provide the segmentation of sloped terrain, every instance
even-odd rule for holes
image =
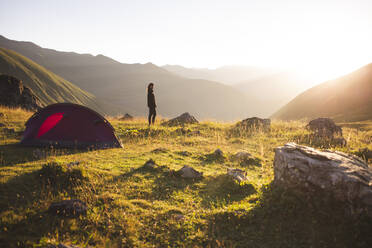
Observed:
[[[4,74],[16,77],[17,79],[21,80],[24,85],[30,88],[39,99],[44,106],[58,102],[70,102],[87,106],[105,114],[105,110],[93,95],[83,90],[43,67],[29,59],[11,50],[0,48],[0,74]]]
[[[338,121],[355,121],[372,120],[372,64],[369,64],[356,71],[337,79],[325,82],[310,89],[302,93],[282,108],[271,117],[284,120],[292,120],[305,118],[310,119],[320,117],[330,117]]]

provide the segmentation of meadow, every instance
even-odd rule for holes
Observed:
[[[145,120],[122,121],[113,117],[108,117],[123,145],[123,149],[87,150],[26,147],[18,146],[25,123],[32,113],[21,110],[0,107],[0,122],[15,133],[0,127],[0,247],[45,247],[49,244],[72,244],[84,247],[372,247],[372,222],[365,217],[355,220],[346,218],[336,202],[326,204],[318,199],[285,191],[272,184],[273,172],[274,148],[292,142],[324,149],[338,150],[360,156],[360,149],[367,148],[372,149],[372,122],[340,123],[348,145],[340,146],[331,142],[315,141],[305,128],[306,122],[302,121],[285,122],[273,120],[270,132],[236,130],[233,123],[205,121],[198,124],[182,127],[163,127],[159,122],[149,129]],[[66,199],[81,199],[88,204],[87,214],[76,218],[67,218],[51,215],[47,210],[51,203]],[[183,179],[172,173],[186,165],[204,173],[202,179]],[[248,182],[238,183],[225,174],[228,167],[244,169],[247,173]],[[240,151],[249,152],[253,158],[247,163],[241,163],[233,159],[233,155]],[[158,165],[154,168],[143,166],[151,158]],[[223,151],[223,157],[216,157],[213,153],[217,148]]]

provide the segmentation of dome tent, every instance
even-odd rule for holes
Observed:
[[[90,147],[95,148],[103,148],[122,147],[121,143],[116,136],[113,128],[109,122],[102,116],[96,112],[86,107],[80,105],[69,103],[56,103],[48,106],[37,111],[26,123],[26,128],[21,143],[22,145],[33,146],[48,146],[74,148],[86,148]]]

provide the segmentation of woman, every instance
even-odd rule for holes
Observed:
[[[154,124],[156,115],[156,108],[155,97],[153,92],[153,88],[154,84],[152,83],[151,83],[148,85],[147,104],[149,108],[149,114],[148,119],[149,125]]]

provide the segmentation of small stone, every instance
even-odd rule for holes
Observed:
[[[87,206],[85,202],[75,199],[71,199],[73,200],[64,200],[60,202],[56,202],[51,204],[48,210],[49,213],[61,216],[70,217],[77,217],[81,215],[85,215],[87,210]]]
[[[247,173],[246,172],[240,169],[227,168],[227,175],[231,176],[232,178],[240,183],[241,182],[246,181],[249,179],[246,177]]]
[[[217,149],[214,151],[214,155],[218,157],[223,157],[223,153],[221,149]]]
[[[253,156],[250,153],[243,151],[239,152],[238,152],[234,155],[232,157],[233,160],[242,161],[250,159]]]
[[[203,173],[199,172],[193,168],[185,165],[185,166],[180,169],[177,173],[179,175],[183,178],[192,178],[190,179],[201,178],[203,175]]]
[[[144,167],[155,168],[156,166],[156,164],[154,160],[153,159],[149,159],[144,165]]]

